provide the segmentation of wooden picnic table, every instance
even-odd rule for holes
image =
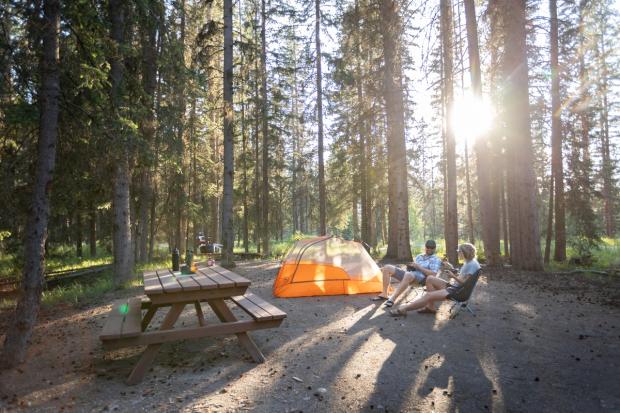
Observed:
[[[100,338],[105,348],[110,350],[137,345],[148,345],[127,380],[127,384],[135,384],[141,381],[162,344],[166,342],[202,337],[235,334],[238,338],[240,344],[256,362],[263,362],[265,357],[250,336],[248,331],[279,326],[286,316],[284,312],[247,290],[251,283],[248,279],[219,266],[200,266],[195,274],[186,275],[167,269],[144,272],[144,291],[148,299],[133,298],[117,301],[114,305]],[[198,326],[173,329],[175,323],[187,304],[193,305],[198,319]],[[169,309],[158,330],[146,330],[157,311],[162,308]],[[225,300],[230,300],[251,316],[252,320],[237,320]],[[221,322],[209,325],[204,319],[201,302],[206,302]]]

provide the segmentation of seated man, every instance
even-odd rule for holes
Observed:
[[[392,307],[395,301],[408,287],[411,283],[416,282],[421,285],[424,285],[427,276],[436,276],[440,270],[442,262],[435,254],[436,244],[434,240],[427,240],[425,244],[425,253],[416,256],[415,262],[408,264],[408,269],[412,268],[412,271],[405,271],[392,265],[387,265],[381,268],[383,276],[383,292],[371,300],[375,301],[386,300],[383,306]],[[392,295],[388,297],[388,290],[391,278],[398,279],[399,283]]]

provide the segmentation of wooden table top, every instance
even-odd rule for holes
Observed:
[[[240,287],[247,288],[251,282],[247,279],[233,272],[219,266],[198,266],[196,274],[182,275],[180,271],[174,272],[170,269],[160,269],[144,273],[144,291],[149,296],[164,294],[182,293],[192,291],[222,289]]]

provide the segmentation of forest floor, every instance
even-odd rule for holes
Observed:
[[[210,338],[163,345],[143,383],[131,387],[123,384],[140,354],[141,348],[104,354],[98,338],[111,302],[118,297],[141,294],[141,288],[112,293],[79,308],[67,305],[42,310],[25,365],[0,375],[0,411],[71,411],[228,412],[251,411],[261,412],[388,411],[434,412],[455,411],[567,412],[620,411],[620,280],[616,277],[513,272],[505,269],[485,272],[479,283],[472,302],[477,316],[462,311],[454,321],[448,318],[449,303],[443,303],[437,316],[412,313],[406,318],[396,319],[388,315],[381,305],[370,301],[370,295],[274,299],[270,289],[278,268],[277,261],[252,261],[240,263],[236,271],[252,280],[252,290],[289,314],[280,327],[251,333],[268,360],[262,364],[253,364],[238,346],[236,337]],[[5,331],[10,312],[0,313],[0,334]],[[194,323],[195,316],[186,310],[180,321]],[[208,320],[215,317],[207,311]]]

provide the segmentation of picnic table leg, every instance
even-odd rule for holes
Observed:
[[[155,305],[152,304],[148,309],[141,323],[141,327],[142,331],[145,331],[154,316],[156,312],[159,307]]]
[[[194,303],[198,319],[200,327],[201,326],[205,326],[206,324],[203,312],[201,306],[200,301],[195,301],[195,303]]]
[[[147,370],[153,362],[154,358],[162,344],[152,344],[147,346],[140,359],[136,364],[133,370],[127,380],[127,384],[131,385],[139,383],[142,379]],[[162,323],[159,330],[165,330],[172,329],[176,321],[182,312],[185,306],[185,303],[176,303],[178,304],[173,304]]]
[[[235,333],[240,343],[251,356],[257,364],[265,361],[265,357],[246,331],[242,333]],[[237,321],[237,319],[222,299],[207,300],[209,304],[219,319],[223,322],[232,322]]]

